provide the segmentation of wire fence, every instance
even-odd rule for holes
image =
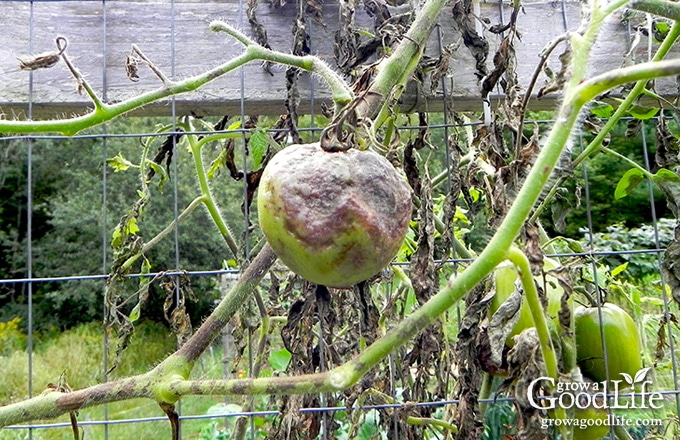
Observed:
[[[131,204],[123,205],[117,193],[136,193],[138,181],[115,177],[109,160],[125,148],[129,153],[142,140],[151,140],[153,145],[176,136],[208,136],[225,130],[200,130],[189,132],[178,129],[182,120],[173,97],[168,103],[167,117],[154,119],[155,127],[166,126],[165,130],[157,131],[132,123],[112,123],[72,136],[40,135],[0,137],[0,151],[19,149],[26,168],[20,185],[24,216],[19,214],[15,224],[6,223],[8,229],[0,232],[0,237],[9,242],[10,229],[19,230],[24,239],[16,239],[25,249],[13,272],[0,280],[0,290],[5,296],[26,303],[26,388],[10,392],[14,399],[39,395],[48,384],[35,382],[35,358],[37,350],[35,295],[51,289],[58,292],[84,282],[93,282],[84,289],[101,299],[100,317],[108,313],[104,300],[111,277],[113,228]],[[306,400],[284,401],[274,395],[255,399],[210,398],[197,405],[198,398],[183,399],[178,409],[182,438],[229,438],[239,418],[248,418],[248,438],[261,438],[279,427],[282,419],[312,414],[319,427],[308,429],[319,438],[413,438],[413,431],[425,438],[446,438],[446,430],[409,431],[411,425],[402,422],[414,414],[413,425],[425,418],[450,419],[462,400],[452,398],[456,386],[448,381],[461,371],[437,371],[429,365],[412,364],[412,376],[407,376],[403,364],[424,340],[419,340],[407,351],[394,352],[385,362],[377,378],[389,382],[377,402],[368,397],[322,394]],[[656,210],[664,208],[651,182],[645,189],[646,205],[639,203],[628,210],[620,204],[613,208],[624,212],[623,216],[645,210],[642,216],[649,228],[646,238],[632,238],[620,231],[639,230],[641,224],[621,226],[608,220],[608,213],[596,212],[591,194],[593,177],[586,166],[576,169],[573,179],[585,219],[581,238],[558,243],[546,255],[567,265],[579,260],[583,276],[590,277],[594,286],[625,298],[636,298],[636,307],[647,311],[636,316],[646,320],[640,327],[647,332],[646,362],[657,367],[657,375],[665,377],[658,390],[666,404],[663,410],[647,412],[643,418],[663,419],[666,427],[677,416],[680,405],[680,384],[675,346],[678,330],[674,321],[677,305],[673,304],[659,270],[665,249],[672,238],[673,222],[666,221]],[[43,200],[36,206],[36,188],[44,183],[45,176],[38,174],[47,150],[75,144],[84,146],[83,156],[95,151],[99,156],[90,159],[91,169],[99,170],[98,204],[89,207],[99,229],[98,243],[79,243],[75,237],[65,237],[62,245],[87,246],[88,269],[77,273],[61,273],[43,260],[46,251],[41,242],[45,232],[35,229],[35,221],[42,221]],[[194,194],[187,194],[186,178],[180,169],[192,161],[173,140],[173,160],[167,163],[168,181],[164,190],[166,218],[173,231],[166,237],[169,264],[161,270],[133,271],[125,276],[129,281],[173,279],[178,281],[170,284],[176,305],[185,302],[179,279],[187,278],[190,284],[208,281],[213,291],[220,291],[219,283],[234,280],[242,272],[226,263],[222,254],[187,264],[193,256],[185,237],[188,232],[177,219]],[[132,409],[107,405],[100,411],[81,410],[78,423],[87,438],[118,438],[131,432],[116,430],[118,426],[141,424],[152,427],[142,432],[153,437],[170,434],[167,416],[146,416],[159,412],[150,405],[140,404]],[[453,173],[450,167],[455,140],[489,123],[491,109],[487,107],[479,122],[455,118],[453,112],[431,115],[427,127],[408,120],[398,128],[407,140],[425,128],[440,147],[430,162],[432,175]],[[255,326],[242,323],[241,342],[231,340],[230,344],[243,344],[240,361],[226,358],[227,343],[213,346],[205,358],[217,356],[218,373],[226,377],[251,374],[255,367],[257,352]],[[70,438],[71,423],[60,421],[11,426],[0,432],[0,438]],[[497,424],[498,431],[486,433],[487,438],[496,438],[512,419],[506,414],[516,399],[500,393],[477,403],[488,405],[487,422]],[[252,224],[253,214],[246,208],[230,211],[241,215],[237,228],[243,243],[239,257],[249,260],[260,239]],[[311,331],[317,333],[318,368],[322,371],[338,363],[323,346],[337,329],[327,328],[329,322],[319,319]],[[648,136],[656,118],[639,124],[635,136],[646,168],[652,170],[655,166],[650,161],[658,147]],[[169,56],[170,77],[174,77],[181,57],[176,50],[175,2],[171,1],[166,19],[170,38]],[[457,257],[452,253],[432,260],[440,273],[450,275],[473,259]],[[107,17],[121,2],[92,0],[101,4],[102,59],[107,61]],[[100,371],[107,372],[115,361],[110,356],[115,346],[110,329],[102,329],[102,354]],[[649,265],[638,278],[619,283],[611,274],[616,264],[634,266]],[[24,53],[36,53],[34,12],[47,2],[27,1],[30,9],[26,24],[29,44]],[[248,181],[244,179],[231,183],[232,193],[239,196],[222,205],[248,206]],[[249,116],[246,72],[240,69],[240,120],[243,127]],[[304,139],[313,140],[319,137],[318,115],[310,114],[307,127],[296,128]],[[34,111],[34,75],[28,72],[26,116],[32,120]],[[237,127],[229,130],[242,136],[236,140],[244,154],[243,163],[248,163],[246,138],[253,129]],[[460,306],[447,318],[452,331],[461,329],[465,307]],[[424,387],[423,393],[434,397],[429,401],[407,400],[409,387]],[[443,324],[439,348],[445,363],[449,358],[446,338],[455,339]],[[76,203],[82,188],[76,184],[57,204]],[[378,293],[390,298],[397,294],[389,280],[382,284]],[[526,126],[550,127],[552,120],[527,118]],[[614,174],[595,176],[609,183],[612,192],[620,176]],[[576,155],[585,145],[584,135],[577,135],[571,152]],[[240,2],[239,27],[247,27],[246,4]],[[430,390],[439,374],[446,374],[444,389]],[[449,84],[443,80],[439,91],[445,103],[449,101]],[[107,100],[107,69],[101,69],[103,100]],[[286,314],[291,303],[272,306],[275,313]],[[270,124],[265,131],[270,135],[288,134],[288,130],[272,128]],[[312,45],[318,25],[308,18]],[[408,272],[412,264],[398,260],[392,264]],[[640,439],[652,431],[643,428],[631,431]],[[73,157],[62,157],[64,168],[69,169]],[[563,12],[564,31],[573,27]],[[453,184],[450,177],[441,192],[446,194]],[[315,100],[315,82],[310,79],[311,98]],[[234,365],[242,366],[243,371],[227,371]],[[263,290],[271,289],[274,281],[268,280]],[[2,301],[3,307],[10,311],[10,301]],[[390,318],[395,319],[400,315],[392,309]],[[426,376],[433,382],[418,383]],[[103,372],[100,377],[105,381],[110,378]],[[622,228],[606,230],[605,225]],[[64,248],[64,256],[74,252]],[[279,342],[275,334],[272,347]],[[437,27],[440,43],[442,29]],[[318,107],[312,102],[312,112]],[[0,374],[10,374],[2,368]],[[484,230],[479,239],[484,241]]]

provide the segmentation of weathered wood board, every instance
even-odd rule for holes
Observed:
[[[252,34],[243,6],[233,0],[179,1],[140,1],[110,0],[106,1],[0,1],[0,115],[5,118],[27,118],[30,101],[32,118],[43,119],[86,112],[90,105],[86,95],[77,94],[75,82],[63,64],[31,72],[19,70],[17,59],[55,50],[54,40],[58,35],[68,38],[68,56],[106,102],[119,101],[159,87],[160,83],[151,71],[140,65],[140,81],[132,82],[126,77],[124,63],[132,44],[137,44],[148,57],[169,76],[179,79],[205,71],[239,54],[243,48],[225,35],[209,31],[208,23],[220,18]],[[275,68],[273,77],[257,63],[252,63],[240,70],[218,79],[195,92],[175,97],[175,111],[179,114],[234,114],[245,108],[246,113],[276,115],[284,112],[285,88],[284,67]],[[405,97],[405,108],[414,103],[419,109],[435,111],[443,109],[444,91],[457,111],[477,110],[481,108],[480,87],[471,54],[463,44],[448,6],[430,40],[427,53],[437,57],[442,45],[458,42],[445,83],[434,95]],[[580,1],[525,1],[519,17],[520,40],[517,44],[517,69],[521,85],[527,85],[538,61],[538,54],[551,40],[568,30],[575,31],[580,25]],[[620,66],[630,45],[629,29],[615,17],[606,24],[605,36],[596,45],[591,69],[594,74]],[[270,44],[274,49],[289,52],[292,40],[292,28],[297,8],[295,1],[275,10],[262,0],[257,10],[258,18],[268,31]],[[338,3],[328,0],[324,5],[324,25],[309,20],[312,52],[334,65],[333,43],[338,21]],[[324,84],[305,74],[300,81],[302,100],[300,113],[307,113],[330,96]],[[481,16],[491,24],[507,21],[511,12],[509,4],[482,3]],[[171,115],[171,106],[168,99],[135,112],[146,115]],[[360,6],[356,16],[357,27],[373,30],[372,20]],[[667,96],[677,95],[677,87],[673,80],[658,82],[658,91]],[[492,52],[487,62],[492,69],[492,56],[502,37],[486,32]],[[531,103],[534,108],[554,107],[556,97],[551,96]],[[552,60],[553,69],[559,69],[558,61]]]

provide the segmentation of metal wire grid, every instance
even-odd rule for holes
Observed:
[[[28,298],[28,374],[27,392],[29,396],[35,395],[35,385],[32,380],[33,337],[33,287],[38,283],[92,280],[102,281],[102,290],[108,277],[108,262],[107,252],[109,239],[107,201],[108,188],[106,167],[107,145],[110,140],[127,137],[159,136],[154,133],[109,133],[105,124],[99,134],[78,135],[68,139],[87,138],[101,140],[103,145],[102,166],[102,273],[81,276],[65,275],[57,277],[34,277],[32,224],[34,175],[31,167],[34,141],[38,139],[65,139],[60,136],[26,136],[1,138],[0,144],[19,139],[26,142],[28,163],[26,188],[27,208],[27,264],[25,277],[16,279],[0,279],[0,284],[25,284]],[[660,245],[657,220],[651,185],[649,183],[650,206],[655,234],[655,241],[653,249],[641,249],[622,252],[604,252],[598,251],[552,255],[557,258],[572,257],[588,257],[594,261],[596,257],[615,255],[656,254],[659,262],[663,251]],[[165,276],[213,277],[227,274],[236,276],[239,271],[220,269],[210,269],[185,272],[180,266],[179,226],[175,226],[174,237],[176,272],[164,272]],[[120,420],[110,420],[105,409],[104,420],[89,421],[85,420],[78,423],[83,426],[104,426],[104,439],[109,439],[109,426],[119,424],[142,423],[168,423],[165,417],[132,418]],[[277,415],[279,411],[253,411],[233,414],[199,415],[180,414],[180,421],[211,419],[220,419],[244,416],[252,418],[260,416]],[[592,250],[596,244],[593,240],[593,229],[587,171],[583,168],[583,176],[589,229]],[[18,430],[26,430],[29,439],[37,429],[63,428],[70,425],[62,423],[45,423],[9,427]],[[107,5],[113,2],[104,0],[78,0],[83,1],[100,1],[102,13],[102,50],[106,60],[107,46],[106,30],[107,24]],[[171,55],[171,78],[175,73],[176,58],[175,47],[175,26],[174,13],[168,16],[171,39],[169,50]],[[676,404],[680,408],[677,359],[672,358],[674,390],[666,390],[661,394],[675,396]],[[28,54],[34,54],[33,39],[34,31],[33,10],[40,1],[24,0],[14,0],[30,2],[29,41]],[[327,414],[350,410],[345,407],[327,407],[300,408],[300,413],[317,412]],[[443,124],[430,126],[430,130],[443,130],[445,139],[448,143],[450,129],[457,129],[461,127],[449,122],[446,115]],[[174,201],[173,209],[176,218],[179,209],[177,179],[177,162],[172,168]],[[247,112],[244,94],[245,90],[244,74],[241,69],[241,119],[245,120]],[[31,119],[33,112],[33,80],[30,74],[27,115]],[[457,405],[456,400],[433,402],[417,402],[415,406],[434,406]],[[403,404],[364,406],[362,410],[394,408],[402,408]],[[103,98],[106,102],[107,79],[106,69],[102,67]],[[170,117],[175,125],[177,120],[174,97],[170,103]],[[641,131],[645,159],[649,156],[644,130]],[[448,101],[447,83],[442,82],[441,89],[444,99]],[[244,28],[243,2],[240,6],[239,25]],[[513,400],[508,398],[498,398],[483,401],[489,403],[495,403]],[[452,259],[445,262],[454,266],[469,261]],[[664,312],[667,316],[671,313],[668,300],[665,296]],[[154,277],[158,273],[129,275],[133,277]],[[568,25],[563,3],[564,30],[568,29]],[[103,369],[107,371],[109,359],[103,358]],[[674,340],[670,337],[671,353],[675,353]],[[441,45],[441,29],[437,26],[436,31]],[[329,438],[328,430],[322,429],[323,438]],[[450,158],[447,153],[446,166],[450,165]],[[172,13],[175,4],[172,0],[170,5]],[[41,0],[46,1],[74,1],[70,0]],[[405,131],[419,127],[406,127]],[[319,131],[314,126],[308,130]],[[503,9],[501,5],[499,9],[502,17]],[[103,333],[107,345],[107,333]],[[310,25],[310,33],[315,27]],[[250,432],[254,439],[254,429]],[[310,87],[314,86],[310,80]],[[244,220],[247,224],[247,215]]]
[[[95,280],[104,283],[108,279],[106,249],[109,239],[109,231],[103,231],[102,240],[103,244],[102,273],[77,276],[35,277],[31,269],[25,278],[9,279],[0,279],[0,284],[24,284],[29,294],[37,283]],[[655,246],[650,249],[637,249],[624,252],[604,251],[594,251],[579,253],[565,253],[549,255],[556,258],[580,257],[594,260],[598,257],[621,255],[655,254],[660,258],[663,250],[659,242],[656,214],[654,210],[654,204],[650,203],[655,226],[656,240]],[[83,420],[80,426],[103,426],[105,430],[111,425],[131,423],[168,423],[165,417],[145,417],[119,420]],[[242,413],[201,415],[196,414],[179,416],[181,421],[228,418],[246,416],[253,418],[279,414],[279,411],[254,411]],[[239,275],[237,270],[224,269],[185,271],[179,269],[175,272],[162,272],[165,276],[214,277],[224,275]],[[124,133],[104,133],[100,135],[82,135],[75,138],[101,139],[105,147],[107,140],[113,142],[118,138],[126,138],[139,135]],[[59,428],[69,427],[64,423],[48,423],[9,427],[18,430],[28,430]],[[31,145],[38,138],[58,139],[62,140],[73,139],[60,136],[28,136],[23,138],[27,144],[28,161],[31,159]],[[329,414],[349,410],[343,407],[300,408],[301,413],[316,411]],[[436,402],[420,402],[415,405],[437,407],[457,404],[456,399]],[[371,405],[360,408],[361,410],[399,408],[404,405]],[[437,262],[454,265],[469,263],[469,259],[451,259]],[[588,208],[588,218],[592,249],[597,245],[592,236],[593,222]],[[30,182],[31,175],[28,171],[27,194],[28,207],[30,207],[32,195]],[[454,124],[429,127],[440,130],[458,129],[462,127]],[[160,276],[160,272],[147,274],[130,274],[131,278]],[[584,202],[589,207],[590,199],[586,182]],[[495,403],[512,400],[512,399],[486,399],[484,402]],[[646,139],[642,130],[642,135],[644,153],[648,154]],[[678,396],[677,386],[675,391],[664,391],[664,395]],[[34,384],[29,379],[28,392],[33,394]],[[677,367],[674,360],[674,380],[677,385]],[[8,139],[16,141],[17,137],[0,139],[3,144]],[[29,371],[32,348],[29,342]],[[163,134],[146,134],[150,136],[167,136],[168,132]],[[584,181],[588,182],[588,174],[584,169]],[[416,130],[421,127],[406,127],[407,130]],[[103,204],[102,214],[106,215],[106,205]],[[28,253],[32,253],[30,240],[28,246]],[[106,163],[106,153],[102,158],[102,164]],[[29,330],[33,326],[29,316]],[[101,198],[105,201],[107,195],[103,194]],[[650,200],[653,200],[650,186]],[[108,439],[108,432],[103,435]],[[545,125],[551,121],[544,121]],[[471,123],[472,126],[480,123]],[[670,344],[674,343],[671,337]]]

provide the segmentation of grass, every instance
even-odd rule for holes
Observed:
[[[103,375],[103,358],[104,336],[102,326],[96,323],[82,325],[60,334],[36,340],[33,356],[33,394],[39,393],[50,383],[56,383],[62,373],[66,376],[68,384],[75,389],[84,387],[101,382]],[[84,438],[89,440],[105,439],[108,430],[108,438],[115,439],[138,438],[170,438],[170,426],[159,407],[151,400],[138,399],[80,411],[78,417]],[[125,351],[120,364],[111,374],[111,379],[147,371],[175,349],[175,338],[165,326],[147,322],[138,325],[130,346]],[[0,404],[6,404],[26,398],[28,394],[28,356],[25,350],[17,350],[0,357]],[[221,402],[218,398],[189,397],[182,400],[180,410],[182,414],[199,415],[206,414],[211,406]],[[196,375],[218,377],[222,372],[221,354],[208,351],[195,370]],[[32,430],[32,438],[36,440],[50,440],[73,439],[70,426],[52,428],[41,428]],[[191,420],[182,422],[182,438],[199,438],[199,432],[212,422],[208,420]],[[0,433],[0,440],[11,440],[28,438],[28,429],[2,429]],[[141,418],[161,418],[157,421],[113,424],[108,426],[87,424],[87,422],[102,420],[127,420]],[[57,419],[39,422],[35,425],[45,424],[68,423],[70,418],[64,416]]]
[[[92,323],[82,325],[62,333],[36,338],[33,356],[33,394],[39,393],[51,382],[57,382],[62,372],[72,388],[82,388],[102,381],[103,373],[102,355],[104,346],[104,333],[100,324]],[[86,440],[141,438],[170,438],[170,427],[163,413],[153,401],[138,399],[80,411],[78,418],[83,436]],[[109,375],[112,379],[147,371],[175,349],[175,338],[166,327],[155,323],[145,322],[138,325],[130,345],[124,353],[120,365]],[[0,330],[0,405],[27,398],[27,370],[28,358],[21,334],[8,328]],[[225,425],[233,426],[235,418],[219,419],[182,420],[182,439],[216,440],[229,438]],[[215,378],[222,377],[224,366],[221,350],[216,348],[207,351],[194,369],[192,377]],[[668,395],[663,409],[656,411],[640,409],[623,411],[621,415],[631,419],[663,419],[667,426],[677,423],[675,399]],[[62,423],[61,427],[43,427],[32,430],[32,440],[65,440],[73,438],[68,417],[64,416],[56,420],[40,421],[34,425]],[[200,396],[183,398],[179,410],[182,415],[204,415],[225,402],[225,398]],[[658,363],[655,370],[655,390],[675,390],[669,359],[673,354],[666,347],[664,360]],[[644,321],[645,347],[648,352],[654,349],[658,328],[658,317],[650,313]],[[28,439],[30,433],[27,429],[0,429],[0,440]],[[266,397],[258,397],[255,402],[256,410],[275,409],[279,406]],[[255,426],[260,428],[257,438],[262,438],[271,421],[255,417]],[[631,432],[636,440],[642,439],[649,431]],[[109,425],[87,423],[101,420],[120,421]],[[155,419],[132,423],[133,419]],[[654,354],[649,353],[648,363]]]

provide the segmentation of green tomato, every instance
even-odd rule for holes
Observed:
[[[576,407],[574,417],[579,423],[573,427],[573,440],[600,440],[608,434],[610,429],[604,422],[607,418],[608,414],[606,408],[596,408],[590,407],[582,409]],[[600,425],[597,424],[598,420],[602,420]]]
[[[607,379],[604,357],[605,352],[602,341],[601,330],[604,335],[605,345],[608,363],[609,380],[622,380],[621,373],[626,373],[633,377],[642,368],[640,339],[635,323],[629,314],[618,306],[611,303],[606,303],[601,307],[602,323],[600,323],[597,307],[587,307],[579,306],[575,311],[575,333],[577,361],[583,375],[597,382],[601,382]]]
[[[519,276],[514,266],[508,263],[499,265],[494,271],[495,294],[490,302],[489,309],[489,316],[492,316],[515,290],[517,281]],[[548,315],[559,329],[559,319],[558,314],[561,308],[561,299],[564,291],[554,276],[547,274],[545,286],[547,291],[548,303]],[[524,330],[528,328],[534,327],[533,320],[528,304],[523,300],[520,310],[520,315],[519,319],[506,339],[506,344],[509,348],[514,346],[514,337]],[[549,271],[559,267],[559,263],[552,259],[546,257],[544,260],[544,270]],[[534,280],[541,286],[543,286],[543,277],[537,276]]]

